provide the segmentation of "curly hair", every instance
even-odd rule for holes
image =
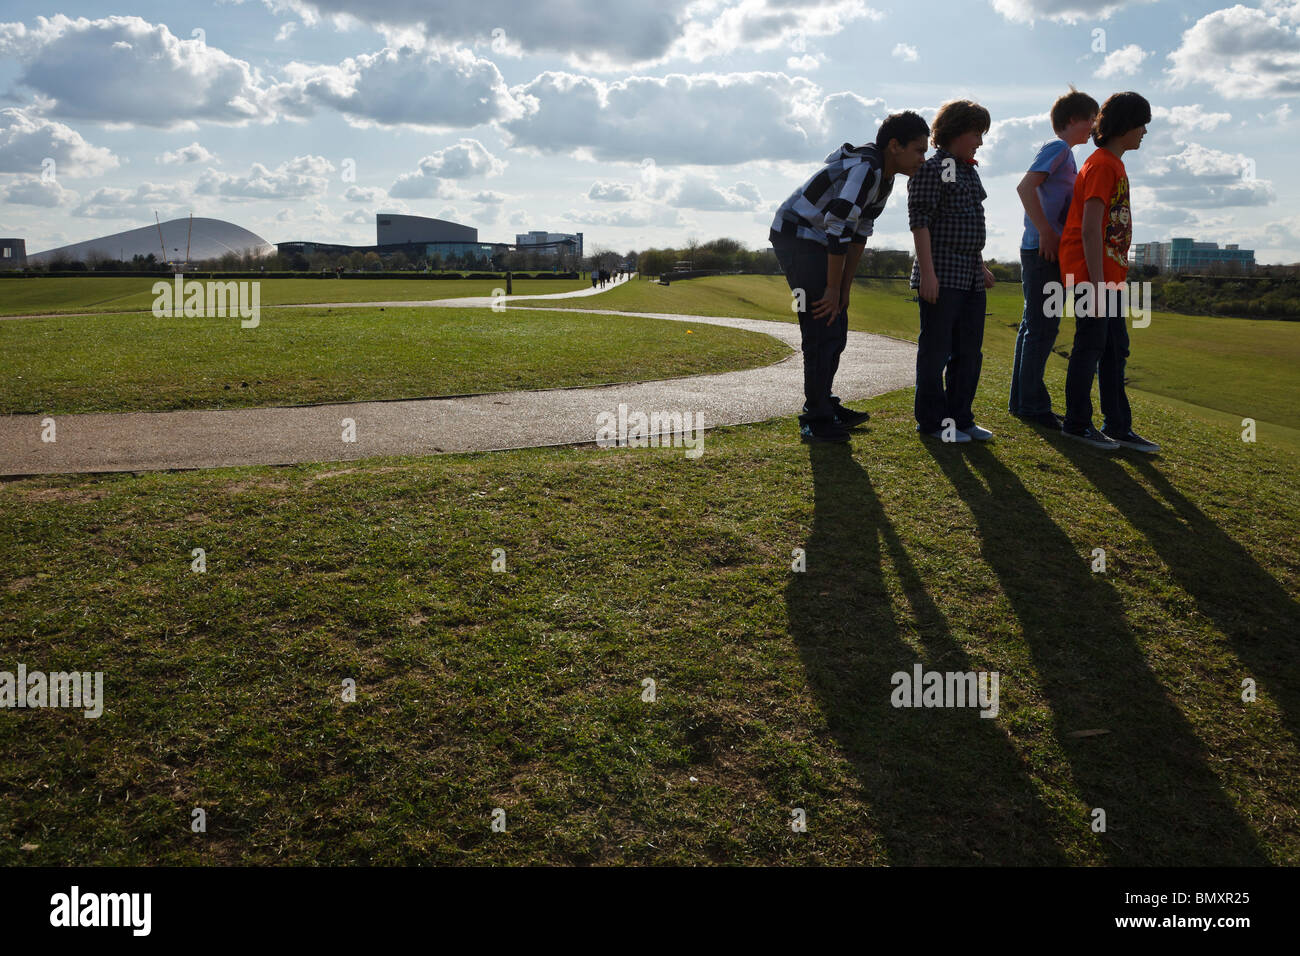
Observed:
[[[988,132],[991,124],[990,114],[986,108],[971,100],[953,100],[945,103],[939,108],[932,126],[932,143],[939,148],[946,148],[952,140],[970,131]]]

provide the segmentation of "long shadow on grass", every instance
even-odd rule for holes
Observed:
[[[1081,446],[1061,441],[1053,444],[1148,540],[1171,571],[1180,586],[1197,601],[1199,609],[1227,636],[1249,673],[1279,705],[1283,721],[1295,740],[1300,741],[1300,643],[1297,639],[1300,606],[1250,554],[1177,490],[1151,459],[1140,456],[1134,463],[1168,505],[1159,500],[1117,462]],[[1224,695],[1240,695],[1240,687],[1224,687]]]
[[[1083,554],[989,447],[974,443],[961,449],[926,444],[975,519],[980,533],[982,556],[996,574],[1019,620],[1044,695],[1053,712],[1058,741],[1069,762],[1073,784],[1088,807],[1105,809],[1107,830],[1100,841],[1112,865],[1239,865],[1268,863],[1253,831],[1239,816],[1207,764],[1207,750],[1146,663],[1114,587],[1090,568],[1090,555]],[[1072,732],[1106,729],[1106,735],[1071,737]]]
[[[995,720],[980,718],[976,709],[895,709],[891,704],[891,675],[921,662],[926,670],[965,671],[974,669],[926,590],[878,499],[868,474],[846,448],[812,445],[810,451],[815,498],[813,524],[806,546],[807,571],[793,574],[786,593],[789,628],[834,738],[860,779],[892,864],[1062,864],[1067,861],[1052,837],[1060,826],[1038,799],[1025,767]],[[904,641],[881,575],[887,557],[906,591],[922,653]]]

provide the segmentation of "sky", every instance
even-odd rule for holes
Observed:
[[[1024,219],[1014,188],[1041,143],[1054,136],[1046,114],[1071,83],[1101,102],[1113,91],[1136,90],[1151,100],[1154,116],[1141,149],[1124,156],[1131,180],[1134,243],[1185,236],[1256,249],[1257,262],[1300,261],[1300,190],[1294,175],[1300,128],[1300,0],[1231,5],[1213,0],[635,0],[521,2],[517,0],[317,0],[123,1],[110,16],[102,3],[8,0],[0,17],[0,236],[25,238],[30,253],[185,215],[230,220],[273,243],[297,240],[373,245],[377,211],[436,216],[475,226],[482,241],[508,241],[528,229],[584,233],[586,249],[638,250],[727,236],[761,249],[775,210],[842,143],[865,144],[888,113],[913,108],[929,119],[944,100],[970,97],[989,109],[994,123],[977,155],[986,191],[987,258],[1015,259]],[[911,249],[901,180],[871,239],[875,247]],[[1080,165],[1094,147],[1075,148]]]

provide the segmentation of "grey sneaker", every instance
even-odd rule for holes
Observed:
[[[1145,453],[1157,453],[1160,449],[1159,445],[1143,438],[1130,429],[1124,434],[1103,433],[1107,438],[1123,447]]]
[[[987,441],[993,438],[994,433],[973,423],[966,429],[959,430],[967,435],[970,439],[978,441]]]
[[[1081,431],[1072,431],[1063,427],[1061,432],[1063,436],[1083,442],[1101,450],[1112,451],[1117,450],[1120,446],[1101,432],[1090,426]]]

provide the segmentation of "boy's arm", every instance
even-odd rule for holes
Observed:
[[[933,265],[930,232],[928,226],[924,226],[912,230],[920,274],[920,284],[918,290],[919,297],[932,304],[937,303],[938,293],[938,279]]]
[[[843,271],[840,288],[840,304],[841,310],[847,309],[854,277],[865,248],[865,243],[854,243],[849,246],[844,258]]]
[[[827,237],[827,283],[824,297],[813,304],[811,315],[815,318],[826,318],[828,326],[837,317],[847,296],[843,286],[846,281],[850,283],[862,250],[850,240],[857,230],[865,196],[870,189],[872,168],[863,162],[850,170],[837,197],[828,204],[825,211],[825,222]],[[846,264],[846,254],[854,257],[852,263]]]
[[[837,196],[825,208],[825,225],[827,236],[828,254],[843,255],[858,229],[859,221],[872,180],[872,169],[867,163],[860,163],[849,170]]]
[[[1103,314],[1105,298],[1101,284],[1104,280],[1103,221],[1105,209],[1105,202],[1102,198],[1093,197],[1086,200],[1082,214],[1081,231],[1082,244],[1089,282],[1097,284],[1095,303],[1096,307],[1095,314],[1099,316]]]
[[[1040,239],[1039,252],[1046,261],[1056,261],[1058,252],[1059,235],[1046,218],[1037,190],[1048,177],[1048,173],[1031,171],[1026,173],[1017,187],[1017,192],[1027,215],[1039,233]]]
[[[812,303],[812,317],[819,319],[825,317],[828,325],[832,324],[840,311],[840,291],[845,268],[845,253],[833,254],[828,252],[826,288],[822,299]]]
[[[933,262],[930,225],[939,204],[940,194],[940,179],[938,165],[926,161],[908,181],[908,204],[909,226],[914,238],[920,277],[918,296],[928,302],[937,303],[939,286]]]

